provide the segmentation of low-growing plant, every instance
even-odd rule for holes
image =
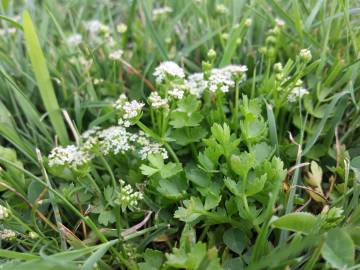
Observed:
[[[2,0],[1,10],[9,16],[1,16],[1,39],[0,88],[0,237],[2,269],[333,269],[357,269],[359,265],[359,190],[360,168],[358,128],[359,122],[357,41],[351,18],[358,10],[350,8],[348,0],[335,3],[320,1],[286,3],[282,1],[231,1],[177,1],[169,6],[148,1],[134,0],[120,7],[110,1],[95,7],[90,3],[49,3],[46,8],[37,3],[31,17],[28,11],[23,12],[22,20],[10,16],[24,9]],[[43,14],[53,25],[46,43],[46,32],[34,26],[35,14]],[[60,9],[69,15],[69,22],[54,12]],[[93,19],[95,8],[102,21]],[[125,16],[120,22],[116,12]],[[14,58],[6,56],[7,48]],[[80,8],[77,16],[72,8]]]

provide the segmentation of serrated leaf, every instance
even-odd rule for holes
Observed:
[[[247,186],[246,193],[247,196],[251,196],[256,194],[262,191],[264,187],[265,183],[267,179],[267,175],[265,174],[264,174],[259,177],[255,177],[254,179],[248,180]]]

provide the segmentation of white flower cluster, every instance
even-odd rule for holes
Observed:
[[[8,229],[3,229],[5,230],[0,231],[0,239],[8,240],[12,240],[12,239],[16,238],[16,232],[12,230]]]
[[[229,11],[227,7],[223,4],[218,4],[218,6],[217,4],[215,8],[216,12],[217,12],[221,14],[227,14]]]
[[[79,45],[82,41],[82,36],[83,35],[76,33],[72,35],[71,35],[66,39],[66,43],[70,46],[74,47]]]
[[[137,100],[129,101],[128,101],[126,96],[125,94],[121,94],[120,96],[113,105],[116,110],[120,111],[123,115],[122,114],[123,119],[128,120],[130,120],[140,115],[142,109],[144,105],[144,103],[136,101]]]
[[[107,25],[105,25],[99,21],[97,20],[91,20],[86,22],[85,21],[85,26],[86,30],[90,32],[91,34],[95,34],[99,32],[108,33],[110,29],[109,28]]]
[[[123,53],[124,53],[123,50],[118,50],[111,52],[109,55],[109,59],[114,61],[118,61],[121,60]]]
[[[165,79],[169,77],[172,78],[177,78],[182,79],[185,77],[185,73],[183,69],[178,65],[174,62],[170,61],[164,61],[166,62],[162,62],[158,67],[157,66],[153,74],[155,76],[157,84],[158,83],[162,83]]]
[[[74,145],[70,145],[65,147],[59,146],[54,148],[51,152],[48,157],[48,163],[50,167],[59,166],[68,166],[71,168],[75,169],[83,165],[84,165],[90,161],[90,157],[86,152]]]
[[[147,159],[149,154],[161,154],[164,159],[168,159],[168,154],[165,148],[161,144],[152,141],[150,137],[142,131],[134,133],[130,132],[126,129],[129,125],[128,121],[123,121],[121,118],[118,126],[113,126],[102,130],[97,127],[90,129],[82,134],[82,137],[85,142],[81,148],[85,151],[90,151],[97,146],[103,155],[115,154],[124,154],[129,152],[133,152],[143,160]]]
[[[302,86],[303,84],[304,83],[300,80],[299,79],[296,83],[296,85],[290,92],[288,96],[288,101],[291,102],[295,102],[299,99],[300,99],[305,95],[309,94],[308,90]]]
[[[166,99],[161,98],[159,94],[158,93],[154,91],[153,93],[152,91],[149,97],[149,101],[151,106],[156,109],[162,108],[166,108],[165,109],[169,107],[168,104],[168,100]]]
[[[178,99],[179,100],[183,98],[184,94],[184,90],[179,87],[175,87],[169,91],[168,94],[175,99]]]
[[[144,103],[134,100],[132,101],[128,101],[124,103],[123,108],[122,108],[124,113],[123,116],[124,119],[132,119],[138,116],[141,112],[144,105]]]
[[[121,126],[113,126],[106,129],[102,130],[97,133],[97,137],[99,138],[100,149],[101,151],[104,155],[108,155],[110,153],[116,154],[121,153],[123,154],[128,151],[134,149],[134,147],[129,144],[129,140],[128,139],[129,135],[125,127]]]
[[[151,154],[160,154],[164,160],[168,158],[168,154],[165,148],[162,147],[161,144],[155,142],[151,142],[149,136],[142,131],[141,131],[137,134],[136,141],[140,148],[138,152],[140,156],[141,159],[143,160],[147,159],[148,155]]]
[[[156,20],[163,15],[166,15],[173,12],[173,9],[172,8],[167,6],[164,6],[153,10],[152,14],[153,20]]]
[[[125,181],[120,179],[119,181],[121,186],[120,187],[120,191],[118,194],[117,199],[115,199],[115,202],[121,206],[124,212],[126,208],[133,209],[137,208],[138,204],[139,201],[143,199],[143,195],[142,193],[138,191],[134,191],[134,190],[131,186],[131,185],[125,183]]]
[[[9,218],[9,210],[5,207],[1,205],[0,206],[0,220],[3,220],[7,218],[8,216]]]
[[[186,82],[186,85],[189,90],[190,94],[197,96],[199,99],[203,93],[207,88],[208,87],[208,83],[205,79],[204,81],[204,74],[202,73],[196,73],[189,75],[189,76]]]
[[[160,64],[155,70],[153,74],[156,78],[156,83],[162,83],[167,77],[173,78],[184,79],[180,85],[179,82],[172,83],[172,88],[168,91],[169,96],[175,99],[182,99],[185,93],[184,89],[186,89],[193,95],[200,97],[206,89],[210,90],[211,92],[215,92],[219,90],[226,93],[235,86],[235,81],[242,82],[246,77],[247,67],[243,65],[229,65],[222,68],[215,68],[210,71],[209,79],[205,79],[205,75],[202,73],[196,73],[189,75],[187,79],[185,79],[185,71],[173,62],[167,61]]]

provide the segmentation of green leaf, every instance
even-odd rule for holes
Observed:
[[[173,163],[171,162],[166,164],[161,168],[160,173],[161,177],[164,178],[169,178],[177,174],[182,171],[182,167],[181,164],[177,163]]]
[[[256,194],[262,191],[264,187],[265,183],[267,179],[267,175],[265,174],[258,177],[257,177],[253,179],[249,179],[247,185],[246,194],[247,196],[251,196]]]
[[[304,212],[294,212],[296,213],[291,213],[283,216],[279,218],[272,222],[272,225],[277,228],[288,230],[296,232],[308,233],[312,231],[317,222],[317,218],[312,214]]]
[[[210,178],[208,174],[198,168],[193,164],[188,164],[185,169],[186,177],[192,182],[201,187],[208,187],[210,184]]]
[[[245,233],[240,230],[241,229],[234,228],[230,228],[224,233],[223,238],[224,243],[228,246],[228,248],[240,255],[246,247],[248,244],[249,240],[245,234]]]
[[[161,265],[164,263],[165,259],[163,253],[157,250],[150,249],[146,249],[144,254],[143,257],[144,257],[145,263],[140,263],[139,266],[140,270],[156,270],[160,269]]]
[[[264,142],[262,142],[255,145],[251,148],[251,152],[254,154],[255,158],[255,163],[258,164],[267,159],[270,157],[273,151],[273,148],[266,143]]]
[[[353,242],[350,236],[343,230],[339,228],[336,228],[329,231],[326,235],[325,243],[322,248],[321,253],[322,257],[333,267],[337,269],[346,269],[354,264],[355,254],[355,247]]]
[[[158,183],[157,190],[160,193],[165,197],[172,200],[178,200],[182,198],[186,192],[187,186],[187,182],[182,175],[178,175],[176,176],[171,178],[165,179],[160,179]]]
[[[202,215],[201,211],[204,211],[204,207],[202,202],[200,198],[196,197],[191,197],[190,200],[185,200],[183,203],[185,207],[180,207],[175,211],[174,216],[175,218],[179,219],[184,222],[192,222],[194,221]]]
[[[109,222],[111,224],[115,222],[116,220],[115,216],[113,212],[109,210],[105,210],[101,211],[99,216],[98,218],[98,222],[103,225],[108,226]]]
[[[242,192],[241,189],[241,182],[237,183],[233,180],[229,178],[225,178],[224,181],[226,187],[236,196],[240,196]]]
[[[198,127],[192,127],[192,128],[188,130],[182,129],[176,129],[172,130],[171,135],[170,137],[173,139],[176,144],[183,146],[187,145],[194,142],[198,142],[202,139],[206,137],[207,133],[208,133],[206,129],[200,126],[196,126]]]
[[[238,175],[245,177],[248,173],[251,168],[253,168],[255,162],[255,158],[253,154],[252,153],[244,152],[239,155],[232,155],[231,158],[231,167],[234,172]]]
[[[45,58],[40,45],[34,25],[28,12],[24,11],[23,15],[23,19],[24,35],[28,54],[34,71],[41,97],[43,101],[45,107],[49,115],[50,120],[58,136],[61,143],[64,144],[68,144],[69,140],[65,124],[62,115],[51,81]]]

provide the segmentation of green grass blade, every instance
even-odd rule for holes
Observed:
[[[264,100],[264,101],[266,105],[267,115],[269,128],[269,132],[270,138],[272,145],[275,145],[276,153],[277,156],[279,156],[279,146],[277,134],[277,128],[275,118],[273,111],[272,106],[269,104]]]
[[[31,260],[39,258],[37,255],[34,255],[30,253],[26,253],[13,251],[10,250],[0,249],[0,257],[5,258],[11,259],[26,260]]]
[[[23,14],[24,31],[25,41],[27,49],[28,54],[34,71],[38,86],[43,102],[47,111],[49,115],[50,120],[62,144],[67,144],[69,140],[64,121],[62,117],[61,110],[58,103],[50,78],[49,72],[47,67],[45,58],[41,48],[39,42],[34,25],[28,12],[26,10]]]
[[[15,21],[10,18],[3,15],[0,15],[0,20],[4,20],[11,24],[13,26],[21,30],[23,30],[23,29],[22,25]]]
[[[302,153],[303,157],[311,149],[318,139],[322,131],[329,116],[338,102],[344,95],[348,94],[348,92],[343,92],[336,95],[335,96],[331,102],[327,107],[324,113],[324,116],[319,123],[315,129],[313,134],[308,140]]]

